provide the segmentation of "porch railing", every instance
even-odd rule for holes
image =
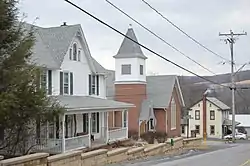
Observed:
[[[111,142],[127,138],[127,128],[117,128],[119,129],[115,129],[109,130],[109,141],[111,141]]]
[[[62,139],[55,139],[39,138],[41,139],[36,139],[36,144],[33,149],[33,151],[38,152],[46,152],[52,154],[57,154],[62,152]]]
[[[89,135],[82,135],[84,136],[80,136],[68,138],[65,139],[65,149],[66,151],[70,150],[74,150],[74,149],[87,147],[89,143]]]

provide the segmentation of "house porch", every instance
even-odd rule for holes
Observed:
[[[114,111],[115,109],[110,110],[76,110],[72,110],[68,111],[60,117],[55,119],[54,123],[47,124],[40,127],[44,129],[40,133],[40,137],[37,141],[37,145],[35,148],[35,152],[47,152],[53,154],[63,153],[65,152],[87,148],[94,148],[109,143],[128,138],[128,113],[127,109],[116,109],[115,111],[120,111],[122,114],[121,118],[122,126],[118,127],[109,127],[109,112]]]

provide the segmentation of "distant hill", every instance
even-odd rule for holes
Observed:
[[[231,107],[231,90],[226,88],[223,88],[219,86],[215,85],[210,82],[204,80],[195,76],[179,76],[179,79],[184,98],[186,106],[189,107],[199,100],[200,100],[203,94],[206,90],[208,88],[213,89],[213,93],[209,95],[212,96],[216,97],[224,102],[229,106]],[[250,89],[248,90],[237,90],[236,95],[235,93],[236,99],[236,112],[241,114],[245,113],[249,113],[250,114],[250,101]],[[250,86],[250,70],[246,70],[244,71],[238,72],[236,75],[235,80],[239,86]],[[231,74],[227,73],[229,74],[224,74],[212,76],[203,76],[211,81],[226,85],[230,85],[231,79]]]

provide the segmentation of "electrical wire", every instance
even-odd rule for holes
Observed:
[[[148,28],[132,17],[120,8],[115,5],[115,4],[108,0],[105,0],[105,1],[120,12],[122,13],[136,23],[146,30],[153,35],[159,39],[173,49],[190,60],[204,69],[209,72],[216,75],[216,73],[215,73],[209,69],[202,65],[198,62],[193,59],[178,49],[174,46],[172,45],[161,37]]]
[[[193,72],[172,61],[164,57],[158,53],[154,51],[142,44],[141,44],[138,42],[129,37],[124,34],[107,23],[103,21],[97,17],[80,7],[72,2],[68,0],[65,0],[65,2],[66,2],[78,9],[86,14],[99,22],[104,25],[121,35],[127,38],[133,42],[137,44],[146,50],[157,56],[170,63],[177,67],[190,73],[202,79],[212,83],[223,87],[230,88],[230,87],[223,85],[208,79]]]
[[[206,50],[220,58],[228,62],[229,62],[231,61],[227,59],[213,51],[204,45],[194,38],[188,34],[183,30],[171,21],[165,16],[150,4],[146,1],[144,0],[140,0],[150,8],[153,10],[165,20],[173,26],[178,30],[181,32],[197,44],[202,47]]]

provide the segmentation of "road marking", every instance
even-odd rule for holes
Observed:
[[[239,165],[241,166],[245,166],[250,165],[250,160],[245,161],[243,164]]]

